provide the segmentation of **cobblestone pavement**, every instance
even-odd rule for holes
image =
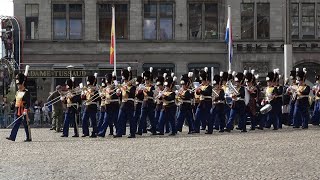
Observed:
[[[0,129],[0,179],[48,179],[84,179],[88,180],[95,179],[247,179],[320,179],[320,127],[311,127],[307,130],[294,130],[288,126],[278,132],[270,130],[249,132],[245,134],[235,131],[231,133],[220,134],[216,132],[212,135],[199,134],[195,135],[190,135],[183,133],[175,137],[154,137],[147,135],[133,139],[124,138],[114,139],[110,137],[93,139],[87,138],[61,138],[59,133],[54,133],[46,129],[32,129],[33,142],[24,144],[24,130],[20,129],[16,143],[4,139],[11,131]]]

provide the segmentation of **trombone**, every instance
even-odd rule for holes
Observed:
[[[226,83],[227,88],[228,86],[229,94],[233,94],[237,95],[240,93],[238,91],[232,83],[233,82],[229,81]]]
[[[214,89],[213,87],[212,90],[212,96],[215,97],[219,97],[219,95]]]
[[[62,92],[59,94],[61,95],[51,100],[44,104],[44,106],[51,106],[55,104],[60,101],[61,97],[64,97],[68,95],[69,94],[78,95],[77,92],[74,92],[71,90],[72,91]]]

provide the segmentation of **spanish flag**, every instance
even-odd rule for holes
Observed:
[[[112,6],[112,18],[111,33],[111,37],[110,52],[110,64],[115,64],[116,60],[116,42],[115,27],[115,8],[116,7]]]

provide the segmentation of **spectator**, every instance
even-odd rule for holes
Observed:
[[[43,117],[43,122],[49,123],[50,121],[51,123],[51,119],[49,113],[50,110],[48,106],[44,106],[42,107]]]
[[[0,126],[4,128],[6,127],[9,120],[10,112],[10,108],[11,108],[9,103],[7,102],[7,98],[5,97],[3,97],[3,101],[0,107]]]
[[[37,127],[38,126],[40,125],[41,115],[41,107],[37,99],[34,104],[34,110],[33,108],[34,112],[34,123]]]
[[[59,84],[56,88],[56,91],[51,94],[48,98],[47,100],[48,102],[58,98],[58,99],[57,103],[53,104],[52,113],[53,111],[52,118],[52,128],[49,130],[55,130],[57,132],[61,132],[62,125],[63,121],[63,106],[62,102],[61,102],[59,97],[62,91],[62,88]],[[50,104],[47,105],[51,105],[51,102]]]
[[[0,128],[4,128],[4,106],[5,106],[4,102],[2,102],[0,108]]]

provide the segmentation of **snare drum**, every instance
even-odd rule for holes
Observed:
[[[269,104],[267,104],[261,108],[260,111],[261,114],[266,114],[272,110],[272,106]]]

